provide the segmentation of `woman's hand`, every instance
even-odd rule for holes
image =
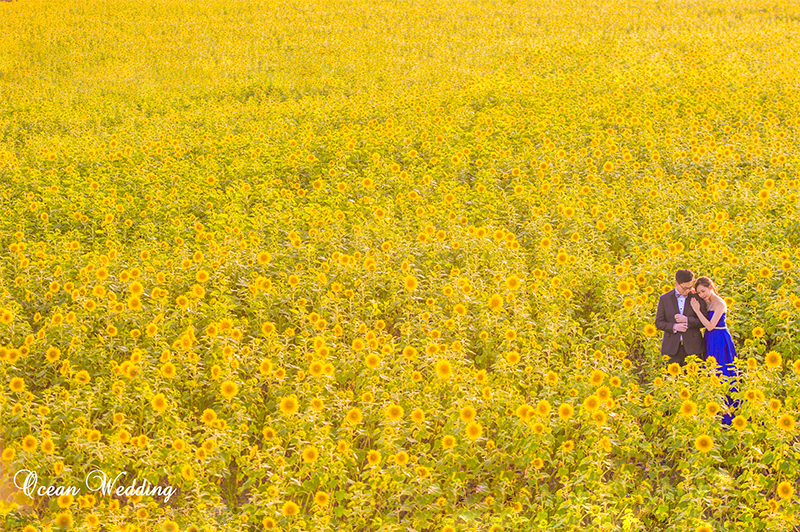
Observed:
[[[698,312],[700,309],[700,305],[699,301],[695,298],[692,298],[690,302],[691,305],[695,312]]]

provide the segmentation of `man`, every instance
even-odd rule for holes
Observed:
[[[677,363],[683,366],[688,355],[695,355],[702,359],[705,351],[705,342],[700,330],[704,327],[689,302],[693,297],[699,300],[701,313],[708,319],[707,303],[692,291],[694,276],[689,269],[681,269],[676,272],[674,290],[669,291],[661,296],[658,303],[655,324],[658,329],[664,332],[661,349],[662,355],[670,355],[667,364]]]

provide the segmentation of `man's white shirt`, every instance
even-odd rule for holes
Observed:
[[[686,296],[679,293],[677,289],[675,289],[675,291],[677,298],[677,302],[680,314],[684,315],[684,309],[686,300]],[[680,340],[683,341],[683,337],[681,333]]]

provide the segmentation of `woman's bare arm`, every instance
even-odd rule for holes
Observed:
[[[722,304],[722,308],[718,313],[715,309],[715,314],[710,322],[700,311],[699,303],[696,299],[692,299],[691,302],[692,307],[707,331],[714,330],[719,321],[727,308],[724,301],[720,299]]]

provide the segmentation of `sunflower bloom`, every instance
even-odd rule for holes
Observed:
[[[704,434],[696,437],[694,444],[696,449],[702,453],[706,453],[712,450],[714,446],[714,440],[709,436]]]
[[[468,438],[473,441],[477,440],[483,433],[483,428],[479,423],[473,422],[467,423],[467,425],[465,430]]]
[[[299,409],[299,404],[297,399],[295,395],[291,395],[281,399],[279,408],[284,415],[290,416],[296,413]]]
[[[569,404],[564,403],[559,407],[558,412],[559,417],[562,421],[566,421],[570,419],[574,413],[573,407]]]
[[[795,427],[795,421],[794,417],[789,414],[785,414],[779,418],[777,423],[780,428],[787,431],[792,431]]]
[[[789,481],[784,481],[779,483],[776,489],[777,495],[782,499],[788,499],[792,497],[795,491],[793,486]]]
[[[237,384],[229,380],[225,380],[221,385],[221,393],[225,398],[229,399],[235,396],[238,392],[239,388]]]

